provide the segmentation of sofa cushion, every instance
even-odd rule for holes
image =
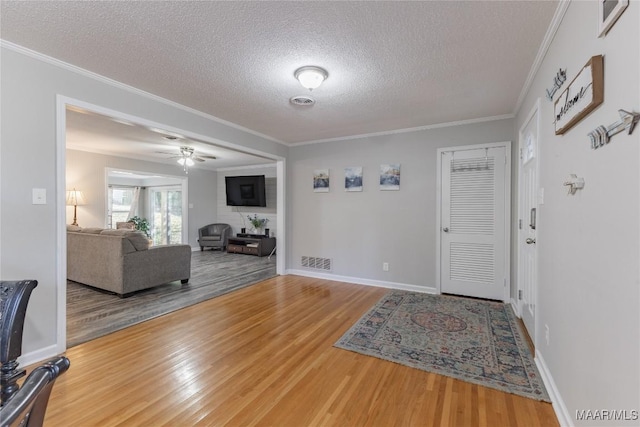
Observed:
[[[121,236],[127,238],[131,243],[137,251],[141,251],[149,249],[149,240],[143,232],[135,230],[123,229],[114,230],[112,229],[106,229],[99,234],[106,235]]]
[[[201,240],[221,240],[221,235],[217,234],[219,235],[215,235],[203,236],[199,239]]]
[[[82,228],[82,229],[78,231],[82,233],[95,234],[99,234],[104,230],[101,228],[95,228],[89,227],[87,228]]]

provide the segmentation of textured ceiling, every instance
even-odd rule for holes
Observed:
[[[532,64],[557,6],[557,2],[533,1],[457,1],[369,2],[193,1],[140,2],[2,1],[0,35],[3,39],[245,127],[285,143],[313,141],[503,115],[513,113]],[[318,101],[312,108],[290,105],[289,97],[309,94],[293,77],[294,70],[303,65],[320,65],[328,70],[330,78],[310,95]]]

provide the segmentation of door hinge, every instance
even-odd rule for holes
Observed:
[[[519,229],[522,230],[522,219],[519,219],[518,225],[519,223]]]
[[[522,300],[522,290],[518,290],[518,300]]]
[[[523,158],[523,152],[522,148],[520,149],[519,150],[519,157],[521,161]]]

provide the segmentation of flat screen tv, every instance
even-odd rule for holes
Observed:
[[[228,206],[251,206],[266,207],[265,184],[265,175],[256,175],[254,176],[225,176],[226,186],[226,198]]]

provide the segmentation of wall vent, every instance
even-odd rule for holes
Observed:
[[[301,266],[305,268],[320,270],[327,271],[331,271],[332,267],[332,263],[331,259],[327,258],[314,257],[308,256],[301,256]]]

